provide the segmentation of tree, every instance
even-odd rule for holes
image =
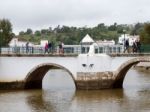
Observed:
[[[25,34],[25,32],[24,31],[20,31],[19,34],[21,36]]]
[[[71,31],[70,27],[66,26],[62,26],[61,31],[61,33],[70,33]]]
[[[14,34],[12,32],[12,26],[11,22],[7,19],[2,19],[1,21],[0,19],[0,24],[1,36],[0,34],[1,38],[0,36],[1,45],[4,46],[8,45],[9,42],[12,38]]]
[[[32,29],[28,28],[26,32],[26,34],[32,34],[33,33]]]
[[[131,32],[131,35],[139,35],[140,34],[144,24],[140,23],[136,23],[134,27]]]
[[[42,29],[41,32],[41,34],[46,35],[48,32],[48,30],[46,29]]]
[[[36,30],[34,34],[37,36],[41,36],[41,32],[37,30],[37,32]]]
[[[114,25],[110,25],[108,28],[108,30],[112,31],[116,31],[117,27],[117,23],[114,23]]]
[[[140,33],[140,39],[143,44],[150,44],[150,23],[146,23],[144,26],[144,28]]]
[[[148,24],[145,24],[144,29],[146,33],[150,36],[150,23],[146,23]]]
[[[107,28],[104,23],[99,23],[101,24],[98,24],[96,28],[100,31],[104,31],[102,32],[107,31]]]

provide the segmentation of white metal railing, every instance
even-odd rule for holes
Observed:
[[[1,53],[4,54],[44,54],[45,52],[45,48],[43,47],[27,47],[29,48],[23,47],[2,47],[1,49]],[[88,45],[89,46],[73,45],[64,45],[63,50],[65,54],[78,54],[82,53],[84,54],[89,52],[90,46]],[[95,54],[102,53],[107,53],[105,54],[112,53],[123,53],[123,49],[124,50],[122,45],[113,45],[109,46],[96,46],[95,49]],[[59,53],[59,49],[57,46],[56,48],[52,48],[48,50],[50,54],[51,53]]]

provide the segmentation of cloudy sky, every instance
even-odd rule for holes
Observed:
[[[115,21],[119,24],[133,24],[139,22],[145,22],[150,21],[150,0],[0,0],[0,18],[6,18],[10,20],[13,25],[13,32],[17,33],[18,32],[24,30],[24,31],[28,28],[32,28],[33,30],[37,30],[42,28],[55,27],[58,25],[64,25],[81,27],[84,26],[92,27],[95,26],[100,23],[104,23],[108,25],[113,24]]]

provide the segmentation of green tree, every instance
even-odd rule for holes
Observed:
[[[2,19],[1,21],[0,19],[0,24],[1,36],[0,34],[1,38],[0,36],[1,45],[3,46],[7,46],[9,42],[12,38],[14,35],[12,32],[12,26],[11,22],[7,19]]]
[[[48,30],[46,29],[42,29],[41,32],[42,35],[46,35],[48,32]]]
[[[108,28],[108,30],[112,31],[116,31],[117,29],[117,23],[114,23],[114,25],[110,25]]]
[[[134,27],[131,31],[131,35],[139,35],[141,33],[142,29],[144,26],[144,24],[142,23],[136,23]]]
[[[144,27],[140,34],[140,38],[142,43],[146,44],[150,44],[150,23],[146,23],[144,26]]]
[[[33,33],[32,29],[28,28],[26,32],[26,34],[30,34],[29,35]]]
[[[20,31],[19,34],[20,36],[25,35],[25,32],[24,31]]]
[[[34,34],[37,36],[41,36],[41,32],[37,30],[37,32],[36,30]]]
[[[105,32],[107,31],[107,25],[106,27],[104,23],[101,23],[97,25],[96,29],[100,31]]]

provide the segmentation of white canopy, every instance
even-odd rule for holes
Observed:
[[[81,41],[81,43],[93,43],[95,41],[87,34]]]

